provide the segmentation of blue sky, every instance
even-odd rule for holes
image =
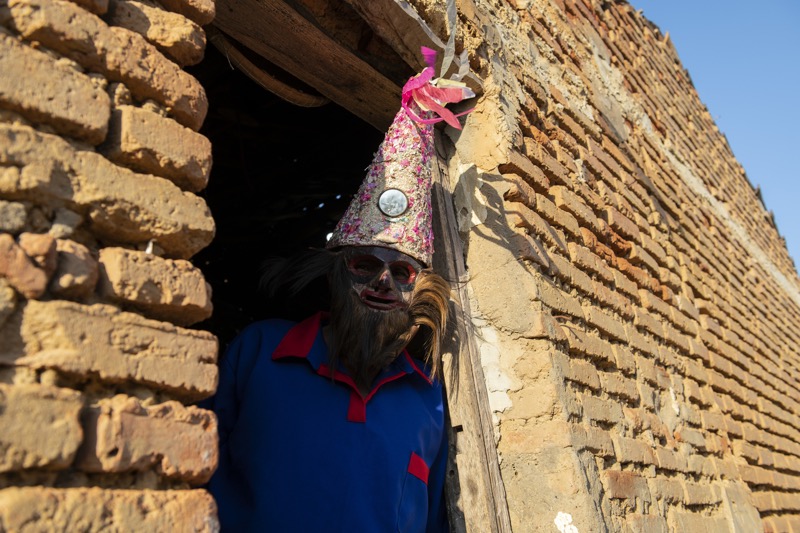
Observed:
[[[629,0],[631,4],[659,27],[663,33],[669,32],[672,41],[700,96],[720,129],[726,136],[735,156],[744,168],[751,183],[760,186],[767,209],[773,210],[779,232],[785,237],[790,254],[800,269],[800,156],[800,27],[800,0],[765,0],[761,2],[738,0]]]

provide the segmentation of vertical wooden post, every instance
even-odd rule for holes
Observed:
[[[435,144],[439,151],[433,163],[433,200],[436,252],[433,260],[435,269],[451,282],[456,309],[453,317],[455,334],[445,345],[444,350],[455,362],[457,386],[446,382],[449,415],[451,423],[450,436],[450,460],[446,489],[446,493],[451,530],[455,532],[469,531],[502,533],[511,531],[510,518],[495,445],[492,420],[481,362],[471,320],[470,306],[465,284],[467,280],[462,243],[459,236],[446,164],[444,160],[442,146],[446,141],[437,130]]]

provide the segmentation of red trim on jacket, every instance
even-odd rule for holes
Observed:
[[[430,471],[429,467],[422,458],[414,452],[412,451],[408,467],[408,472],[422,481],[427,485]]]

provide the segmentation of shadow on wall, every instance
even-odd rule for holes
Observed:
[[[275,316],[293,319],[302,318],[318,307],[324,287],[312,288],[291,302],[268,302],[257,293],[260,265],[270,256],[287,256],[309,247],[323,247],[328,233],[332,231],[359,185],[375,150],[382,140],[382,133],[334,104],[313,108],[296,107],[267,92],[240,72],[232,69],[224,56],[210,46],[201,65],[188,70],[205,86],[210,102],[210,111],[201,132],[212,141],[214,162],[208,188],[202,193],[216,221],[217,233],[211,245],[192,258],[213,288],[214,313],[210,319],[194,327],[211,331],[219,337],[221,350],[245,326],[253,321]]]

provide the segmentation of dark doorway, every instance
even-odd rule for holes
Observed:
[[[208,188],[202,194],[211,210],[217,225],[216,237],[210,246],[195,256],[193,261],[204,273],[213,290],[214,316],[196,327],[210,331],[219,337],[221,349],[246,325],[256,320],[271,317],[298,319],[318,308],[323,295],[305,294],[291,302],[268,301],[257,291],[261,265],[270,256],[286,256],[310,247],[324,247],[327,236],[343,213],[365,174],[365,170],[384,135],[337,105],[330,103],[322,107],[304,108],[287,103],[262,88],[232,66],[219,51],[209,45],[204,62],[188,71],[201,82],[208,94],[210,109],[201,132],[212,141],[214,163]]]

